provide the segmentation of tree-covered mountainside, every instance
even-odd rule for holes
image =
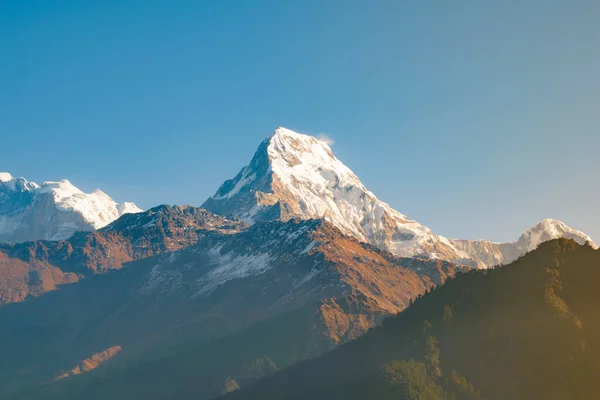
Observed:
[[[543,244],[537,249],[507,266],[485,271],[472,271],[448,281],[442,286],[416,299],[410,307],[360,338],[318,358],[303,362],[245,388],[225,394],[226,399],[524,399],[596,399],[600,397],[600,293],[600,252],[566,239],[558,239]]]

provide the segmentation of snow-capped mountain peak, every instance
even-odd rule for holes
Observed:
[[[122,202],[124,203],[117,204],[117,208],[119,216],[123,215],[124,214],[137,213],[143,211],[143,210],[138,207],[135,203],[131,202]]]
[[[91,193],[83,192],[67,180],[53,181],[45,181],[40,186],[23,178],[16,179],[7,173],[2,173],[0,184],[0,242],[19,242],[39,239],[54,240],[69,238],[75,231],[88,231],[101,228],[125,213],[133,213],[143,211],[132,203],[119,204],[105,193],[98,189]]]
[[[574,229],[568,226],[564,223],[558,220],[547,218],[530,228],[524,232],[517,242],[518,247],[526,251],[531,251],[537,248],[542,243],[546,241],[563,237],[572,239],[581,244],[588,243],[592,245],[592,247],[597,248],[597,247],[588,235],[580,231]]]
[[[40,193],[47,193],[51,194],[58,209],[63,211],[79,213],[84,219],[89,224],[95,229],[98,229],[109,224],[123,214],[121,211],[132,213],[143,211],[132,203],[128,203],[121,205],[117,204],[111,197],[99,189],[94,190],[92,193],[85,193],[73,185],[70,181],[64,179],[58,182],[47,181],[43,182],[40,188]]]
[[[345,186],[353,185],[366,192],[366,189],[356,175],[340,161],[336,158],[328,144],[311,136],[299,134],[284,128],[277,128],[270,140],[267,150],[273,171],[283,183],[293,186],[292,180],[296,180],[301,183],[308,184],[325,189],[333,184]]]
[[[404,256],[426,255],[435,257],[457,253],[445,238],[435,236],[430,230],[393,209],[365,188],[358,177],[334,155],[328,144],[313,137],[282,128],[277,128],[270,137],[260,145],[249,165],[241,170],[236,177],[225,182],[213,197],[209,198],[202,206],[208,210],[227,216],[237,216],[250,223],[268,220],[297,218],[302,219],[321,218],[331,222],[343,231],[365,241]]]
[[[332,223],[345,233],[401,256],[408,257],[416,256],[445,259],[478,267],[488,267],[512,261],[524,253],[536,248],[541,242],[560,237],[572,238],[581,243],[591,239],[587,235],[570,228],[560,221],[546,220],[528,230],[516,243],[496,243],[480,240],[476,241],[451,239],[436,235],[428,228],[410,219],[380,200],[362,184],[359,178],[335,156],[327,142],[280,127],[258,147],[249,165],[245,167],[232,179],[226,181],[213,196],[206,200],[203,207],[215,213],[230,217],[237,216],[251,224],[261,221],[297,219],[324,219]]]
[[[471,240],[451,239],[450,241],[456,248],[465,253],[469,260],[475,265],[479,267],[489,267],[509,263],[515,260],[524,254],[537,248],[541,243],[558,238],[566,238],[571,239],[582,245],[586,243],[597,249],[596,245],[588,235],[580,231],[573,229],[562,222],[554,219],[547,218],[528,229],[514,242],[500,243],[482,240]]]

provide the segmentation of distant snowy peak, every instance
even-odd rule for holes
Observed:
[[[25,178],[15,178],[9,173],[4,172],[0,172],[0,188],[5,191],[18,192],[30,191],[35,189],[39,187],[36,183],[27,181]]]
[[[529,229],[520,237],[516,243],[517,246],[524,251],[531,251],[537,248],[542,243],[553,239],[562,238],[562,237],[572,239],[581,244],[589,243],[592,247],[597,248],[596,244],[593,241],[588,235],[580,231],[573,229],[562,222],[554,219],[547,218]]]
[[[46,193],[51,195],[55,204],[60,211],[73,212],[80,214],[86,222],[90,224],[93,229],[98,229],[107,225],[125,213],[135,213],[143,211],[134,204],[130,202],[119,204],[98,188],[91,193],[86,193],[77,188],[67,180],[62,180],[58,182],[47,181],[43,182],[39,189],[40,194]]]
[[[14,178],[10,173],[0,173],[0,242],[18,242],[41,239],[50,240],[56,240],[68,238],[76,231],[89,231],[100,228],[110,223],[125,213],[133,213],[143,211],[132,203],[119,204],[101,190],[96,190],[91,193],[85,193],[66,180],[56,181],[45,181],[40,186],[23,178]]]
[[[347,187],[354,186],[363,191],[368,192],[356,175],[340,161],[336,158],[328,144],[313,137],[296,133],[284,128],[277,128],[270,139],[267,151],[271,164],[272,171],[284,183],[294,187],[294,179],[304,184],[310,184],[317,189],[326,190],[334,185]]]
[[[574,229],[562,222],[554,219],[547,218],[525,231],[516,242],[502,243],[493,242],[482,240],[474,240],[451,239],[450,241],[454,246],[465,254],[473,265],[483,268],[510,263],[526,253],[535,249],[542,243],[551,240],[559,238],[566,238],[571,239],[582,245],[587,244],[596,249],[598,248],[589,236],[582,232]]]
[[[135,203],[131,202],[122,202],[124,203],[117,204],[117,211],[120,217],[122,214],[137,213],[144,211],[138,207]]]

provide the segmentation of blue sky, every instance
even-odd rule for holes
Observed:
[[[160,203],[199,204],[249,161],[256,147],[277,125],[313,135],[324,133],[335,140],[334,153],[358,174],[368,188],[393,207],[446,236],[514,241],[523,229],[546,217],[558,218],[600,240],[600,23],[600,2],[596,1],[342,1],[59,1],[6,1],[0,2],[0,169],[36,181],[66,178],[87,191],[99,187],[118,200],[132,200],[146,208]]]

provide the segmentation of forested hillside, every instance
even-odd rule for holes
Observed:
[[[597,312],[600,302],[600,292],[596,289],[600,278],[600,252],[566,239],[560,239],[542,244],[539,248],[505,267],[463,274],[419,298],[407,309],[357,340],[314,360],[310,360],[265,379],[250,387],[225,395],[229,399],[510,399],[597,399],[600,392],[600,319]]]

